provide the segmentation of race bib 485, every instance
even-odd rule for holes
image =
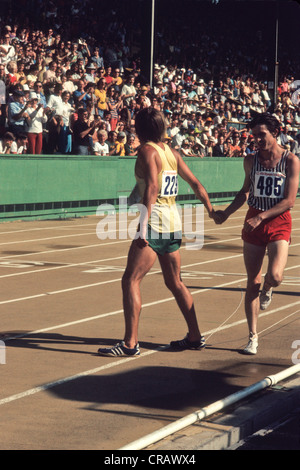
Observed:
[[[255,197],[284,198],[284,191],[286,176],[281,173],[272,173],[261,171],[260,173],[259,171],[255,173],[254,195]]]

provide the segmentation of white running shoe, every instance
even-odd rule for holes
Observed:
[[[267,309],[267,308],[270,304],[272,300],[272,294],[273,289],[271,288],[267,291],[263,288],[260,295],[260,309],[263,310]]]
[[[243,351],[243,353],[249,355],[253,355],[257,354],[258,344],[258,335],[256,334],[250,333],[249,337],[249,341],[247,345]]]

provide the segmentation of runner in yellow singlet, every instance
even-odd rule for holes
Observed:
[[[160,159],[161,169],[157,176],[158,193],[155,203],[152,208],[148,223],[148,228],[147,241],[151,248],[158,254],[163,255],[167,252],[175,251],[180,248],[181,238],[181,220],[177,209],[176,198],[178,191],[178,183],[177,160],[171,149],[164,143],[162,148],[157,144],[153,142],[147,142],[146,145],[154,148],[157,152]],[[146,180],[138,175],[138,166],[135,174],[140,195],[143,200],[146,188]]]
[[[207,192],[185,163],[177,151],[167,146],[163,141],[165,134],[165,122],[162,113],[153,108],[146,108],[137,113],[135,125],[137,134],[141,143],[135,167],[135,173],[144,209],[140,218],[140,222],[135,239],[132,243],[129,251],[126,269],[122,279],[123,302],[125,322],[125,332],[123,341],[110,348],[99,348],[98,354],[108,356],[135,356],[140,354],[138,339],[138,329],[141,307],[140,283],[144,277],[150,270],[158,256],[166,286],[171,290],[184,317],[188,328],[187,336],[182,340],[170,342],[170,347],[175,350],[198,349],[205,347],[205,340],[200,331],[197,320],[192,296],[182,281],[180,274],[181,261],[179,249],[181,242],[181,222],[176,206],[176,199],[179,175],[190,185],[198,199],[203,203],[210,217],[215,217]]]

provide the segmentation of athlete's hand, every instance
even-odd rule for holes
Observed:
[[[258,215],[245,221],[244,226],[244,230],[247,232],[251,232],[257,227],[260,225],[263,219],[262,218],[260,215]]]
[[[213,219],[216,224],[220,224],[224,223],[227,219],[228,217],[225,213],[225,211],[219,210],[214,212],[212,216]]]
[[[139,223],[137,230],[137,232],[135,238],[136,243],[139,248],[143,248],[149,245],[149,244],[146,238],[147,234],[147,229],[145,228],[140,229],[140,225]]]
[[[149,245],[148,241],[145,239],[139,237],[137,238],[136,239],[136,243],[139,248],[143,248]]]

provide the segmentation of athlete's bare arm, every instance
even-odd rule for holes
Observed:
[[[215,221],[217,224],[221,224],[226,221],[228,217],[241,208],[248,198],[250,186],[250,175],[253,163],[253,155],[247,155],[244,159],[244,170],[245,174],[243,186],[236,196],[232,203],[223,211],[220,210],[215,212]]]
[[[140,234],[139,242],[144,243],[144,247],[147,244],[146,237],[148,222],[152,208],[156,201],[158,193],[158,174],[161,168],[157,152],[152,145],[143,145],[139,150],[135,169],[137,176],[144,179],[146,186],[142,203],[143,205],[143,210],[141,213],[139,230]]]
[[[190,185],[196,196],[204,205],[210,217],[213,217],[214,211],[211,204],[207,191],[204,187],[192,172],[183,160],[179,153],[175,149],[171,149],[177,161],[178,174]]]

